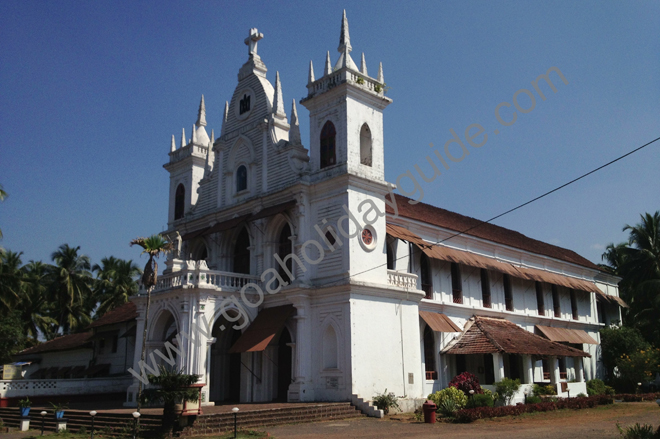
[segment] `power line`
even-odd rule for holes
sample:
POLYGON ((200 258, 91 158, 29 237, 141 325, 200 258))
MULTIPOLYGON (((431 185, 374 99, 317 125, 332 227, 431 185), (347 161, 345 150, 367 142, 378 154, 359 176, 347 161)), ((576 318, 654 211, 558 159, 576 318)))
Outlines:
MULTIPOLYGON (((545 193, 515 207, 510 209, 487 220, 479 223, 475 225, 434 243, 431 245, 436 245, 444 242, 461 235, 491 222, 521 208, 545 197, 586 177, 600 170, 605 168, 626 157, 635 153, 659 140, 659 137, 643 145, 632 150, 627 153, 580 176, 545 193)), ((388 264, 382 264, 354 274, 351 276, 359 275, 387 265, 388 264)), ((403 256, 395 260, 398 260, 408 256, 403 256)))

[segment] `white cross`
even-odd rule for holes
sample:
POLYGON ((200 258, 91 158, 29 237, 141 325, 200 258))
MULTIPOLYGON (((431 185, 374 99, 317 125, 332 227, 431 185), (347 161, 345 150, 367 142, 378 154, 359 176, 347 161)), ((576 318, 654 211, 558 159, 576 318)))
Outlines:
POLYGON ((250 56, 254 55, 257 56, 257 45, 258 41, 264 37, 263 33, 259 33, 257 28, 251 28, 249 36, 244 40, 245 44, 249 46, 249 52, 250 56))

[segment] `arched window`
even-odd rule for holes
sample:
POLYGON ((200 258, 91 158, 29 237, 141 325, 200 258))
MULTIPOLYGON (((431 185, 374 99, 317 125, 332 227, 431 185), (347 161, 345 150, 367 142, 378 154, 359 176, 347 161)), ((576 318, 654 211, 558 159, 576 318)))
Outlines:
POLYGON ((328 325, 324 333, 323 338, 323 363, 324 369, 336 369, 338 364, 337 360, 338 354, 338 346, 336 333, 332 325, 328 325))
POLYGON ((391 244, 387 244, 386 246, 387 256, 387 269, 390 270, 394 270, 394 254, 393 249, 391 244))
POLYGON ((248 188, 248 180, 247 169, 245 165, 242 165, 237 168, 236 173, 236 192, 240 192, 248 188))
MULTIPOLYGON (((289 225, 287 222, 281 230, 278 242, 278 255, 280 259, 285 260, 286 256, 291 254, 292 252, 291 230, 289 225)), ((292 278, 288 275, 287 271, 293 273, 292 268, 292 257, 285 261, 286 269, 279 264, 278 271, 280 276, 283 280, 287 282, 291 282, 292 278)))
POLYGON ((422 253, 420 259, 420 267, 421 277, 422 289, 426 294, 425 298, 432 299, 433 295, 432 279, 431 277, 430 260, 426 254, 422 253))
POLYGON ((250 274, 250 239, 247 228, 243 227, 236 240, 234 248, 234 265, 233 272, 245 274, 250 274))
POLYGON ((368 125, 366 123, 362 125, 360 132, 360 161, 362 165, 372 166, 372 139, 370 130, 368 125))
POLYGON ((336 150, 335 145, 336 131, 334 125, 328 120, 323 127, 320 138, 320 168, 324 168, 336 164, 336 150))
POLYGON ((424 331, 424 356, 426 376, 426 380, 433 380, 437 379, 437 375, 435 357, 435 341, 433 331, 427 324, 424 331))
POLYGON ((175 194, 174 220, 182 219, 184 215, 185 205, 185 188, 183 184, 178 184, 175 194))

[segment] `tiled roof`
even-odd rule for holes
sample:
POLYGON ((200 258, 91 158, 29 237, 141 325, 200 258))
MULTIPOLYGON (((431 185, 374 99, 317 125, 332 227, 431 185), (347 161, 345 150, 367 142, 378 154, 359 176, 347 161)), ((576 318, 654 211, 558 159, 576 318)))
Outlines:
POLYGON ((21 356, 29 354, 33 354, 49 352, 70 350, 77 349, 81 349, 91 347, 91 343, 92 331, 87 332, 67 335, 62 336, 30 348, 24 350, 18 353, 17 356, 21 356))
MULTIPOLYGON (((573 251, 530 238, 518 232, 488 223, 424 203, 410 204, 410 198, 395 194, 398 216, 404 217, 459 232, 478 226, 465 234, 501 244, 579 265, 593 269, 599 270, 598 266, 573 251)), ((394 210, 388 205, 386 206, 388 214, 394 214, 394 210)))
POLYGON ((554 342, 525 330, 513 323, 503 319, 475 316, 468 321, 463 333, 443 350, 443 354, 472 354, 501 353, 566 357, 589 357, 589 353, 554 342))
POLYGON ((135 303, 129 301, 123 305, 113 309, 105 314, 100 318, 90 324, 88 328, 91 328, 108 325, 134 320, 136 319, 138 315, 135 303))

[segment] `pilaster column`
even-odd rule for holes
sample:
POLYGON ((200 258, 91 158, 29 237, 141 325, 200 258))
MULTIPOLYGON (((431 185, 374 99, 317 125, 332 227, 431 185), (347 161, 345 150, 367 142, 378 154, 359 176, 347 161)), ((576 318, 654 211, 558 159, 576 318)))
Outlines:
POLYGON ((309 297, 302 294, 289 297, 297 311, 295 318, 296 322, 296 334, 294 362, 294 383, 290 385, 288 395, 288 401, 314 401, 314 396, 312 375, 311 354, 313 347, 311 320, 311 307, 309 297))
POLYGON ((579 382, 584 382, 584 372, 583 361, 583 357, 574 357, 574 364, 575 368, 576 380, 579 382))
POLYGON ((493 353, 494 378, 495 382, 500 382, 505 377, 504 370, 504 363, 503 354, 499 353, 493 353))
POLYGON ((556 385, 560 380, 560 373, 558 359, 557 357, 550 357, 549 362, 548 360, 550 371, 550 377, 551 383, 556 385))
POLYGON ((532 359, 531 355, 523 355, 523 376, 524 384, 532 384, 534 381, 534 371, 532 359))

